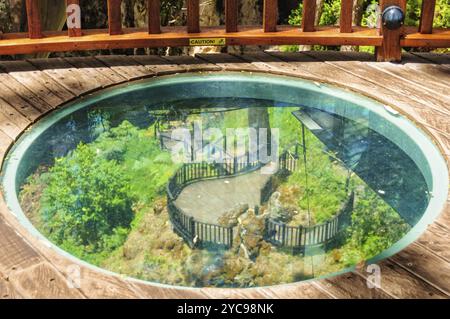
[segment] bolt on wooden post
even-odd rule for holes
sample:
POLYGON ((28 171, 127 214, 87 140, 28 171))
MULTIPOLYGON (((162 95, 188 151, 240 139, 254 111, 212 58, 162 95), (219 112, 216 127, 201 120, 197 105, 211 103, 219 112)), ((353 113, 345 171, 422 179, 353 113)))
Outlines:
MULTIPOLYGON (((382 62, 401 62, 401 57, 402 49, 400 43, 400 41, 404 31, 402 27, 396 30, 390 30, 382 23, 379 31, 383 38, 382 44, 380 47, 376 47, 376 57, 377 61, 382 62)), ((406 0, 380 0, 381 12, 383 12, 387 7, 392 6, 399 6, 405 13, 406 9, 406 0)))

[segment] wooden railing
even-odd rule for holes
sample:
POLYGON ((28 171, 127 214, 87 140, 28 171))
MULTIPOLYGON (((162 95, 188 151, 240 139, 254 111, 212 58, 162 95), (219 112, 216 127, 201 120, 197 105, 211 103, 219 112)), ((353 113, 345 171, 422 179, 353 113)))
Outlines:
POLYGON ((336 216, 321 224, 310 226, 290 226, 284 223, 275 221, 270 219, 266 219, 266 233, 265 240, 266 240, 276 246, 292 249, 305 254, 305 249, 309 247, 326 245, 336 239, 337 236, 350 224, 354 198, 354 193, 351 193, 343 206, 336 216))
POLYGON ((192 246, 220 247, 231 248, 233 240, 233 227, 223 226, 215 224, 205 223, 197 220, 192 216, 187 215, 184 211, 175 204, 176 199, 185 187, 197 181, 230 176, 236 176, 240 174, 247 173, 259 169, 263 164, 257 160, 250 162, 248 153, 244 161, 239 161, 236 157, 226 160, 222 163, 210 163, 204 162, 183 164, 181 168, 170 178, 167 188, 167 199, 169 216, 174 229, 186 242, 192 246))
MULTIPOLYGON (((28 33, 13 33, 0 35, 0 55, 25 54, 41 52, 155 47, 173 46, 172 47, 204 44, 227 45, 268 45, 299 44, 375 46, 378 60, 383 61, 400 60, 402 47, 450 47, 450 31, 446 29, 432 29, 435 6, 435 0, 423 0, 422 13, 419 27, 404 27, 397 30, 389 30, 384 27, 374 29, 352 26, 352 0, 341 0, 340 26, 331 26, 319 27, 315 26, 316 0, 303 0, 303 18, 301 27, 279 25, 277 12, 278 0, 264 0, 263 26, 238 26, 238 0, 225 0, 225 27, 200 27, 199 18, 199 0, 187 0, 187 27, 161 27, 160 18, 160 0, 148 0, 148 28, 143 29, 133 28, 122 28, 121 19, 121 0, 108 0, 108 16, 109 26, 107 30, 82 29, 82 26, 72 23, 68 31, 43 31, 39 11, 39 0, 26 0, 28 33)), ((393 4, 406 8, 406 0, 379 0, 382 9, 393 4)), ((79 5, 80 0, 60 0, 75 8, 79 5)), ((76 20, 76 9, 68 13, 68 20, 76 20)))

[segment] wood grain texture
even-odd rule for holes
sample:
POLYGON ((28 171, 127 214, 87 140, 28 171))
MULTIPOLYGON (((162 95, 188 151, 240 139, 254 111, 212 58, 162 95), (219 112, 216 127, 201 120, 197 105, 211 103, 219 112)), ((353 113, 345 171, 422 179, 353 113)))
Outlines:
POLYGON ((29 54, 41 52, 55 52, 89 50, 104 50, 108 49, 177 46, 189 46, 189 40, 199 38, 225 38, 228 45, 287 45, 291 44, 346 45, 381 46, 382 38, 375 29, 370 29, 362 27, 354 27, 352 33, 340 33, 339 27, 333 26, 324 26, 316 27, 314 32, 304 32, 296 26, 277 26, 277 32, 266 32, 259 26, 239 26, 239 32, 227 32, 222 26, 216 27, 202 27, 202 32, 197 34, 188 33, 185 27, 172 26, 170 27, 156 28, 157 21, 150 30, 137 28, 124 28, 121 35, 110 36, 106 30, 83 29, 83 37, 70 37, 64 32, 53 31, 44 32, 45 39, 29 39, 20 34, 5 34, 4 39, 0 41, 0 55, 15 54, 29 54))
POLYGON ((353 0, 341 0, 341 7, 339 23, 340 25, 340 32, 344 33, 348 33, 352 32, 352 27, 353 15, 352 17, 353 9, 353 0))
POLYGON ((108 20, 108 24, 109 34, 112 35, 117 35, 122 34, 122 23, 121 4, 122 0, 107 0, 108 20))
POLYGON ((0 67, 12 77, 33 92, 37 93, 50 105, 53 107, 60 105, 75 96, 72 94, 43 72, 34 67, 33 65, 26 61, 0 61, 0 67))
POLYGON ((128 80, 137 80, 152 74, 153 73, 137 62, 132 59, 128 58, 124 56, 116 55, 112 55, 108 56, 98 56, 95 58, 102 62, 108 67, 128 80))
MULTIPOLYGON (((0 156, 2 157, 20 132, 48 110, 35 105, 43 99, 53 108, 73 98, 114 84, 149 76, 161 75, 192 71, 238 71, 263 72, 296 76, 312 80, 319 84, 325 81, 373 97, 401 111, 423 128, 439 145, 450 161, 450 146, 448 98, 445 94, 450 74, 450 56, 421 53, 404 55, 404 64, 394 65, 386 63, 376 64, 370 55, 356 53, 322 52, 292 53, 259 52, 241 56, 224 54, 207 55, 203 54, 195 57, 117 56, 20 61, 16 62, 0 62, 3 78, 9 82, 0 84, 0 156)), ((67 286, 68 267, 77 263, 38 241, 21 227, 0 197, 0 298, 42 297, 109 298, 291 298, 449 298, 450 284, 449 242, 448 231, 450 227, 450 205, 417 241, 399 253, 380 263, 382 275, 381 288, 369 289, 366 282, 368 275, 363 269, 348 274, 306 283, 246 290, 213 288, 188 290, 156 286, 106 273, 81 265, 81 288, 73 290, 67 286)))
POLYGON ((225 0, 225 30, 227 33, 236 32, 238 31, 238 1, 236 0, 225 0))
POLYGON ((160 0, 148 0, 147 4, 148 16, 148 33, 151 34, 160 34, 161 32, 161 20, 160 15, 161 5, 160 0))
POLYGON ((263 15, 263 26, 264 32, 276 32, 277 30, 278 12, 278 0, 264 0, 263 15))
POLYGON ((188 33, 196 33, 200 32, 200 19, 199 12, 200 14, 199 0, 188 0, 187 3, 187 27, 188 33))
POLYGON ((304 0, 303 3, 302 27, 303 32, 311 32, 315 31, 315 27, 316 5, 316 0, 304 0))
POLYGON ((40 14, 39 7, 39 0, 26 0, 26 9, 28 29, 28 35, 30 39, 37 39, 42 38, 42 30, 40 14))
POLYGON ((63 59, 61 58, 56 58, 54 59, 34 59, 27 61, 47 75, 74 95, 77 96, 88 93, 102 87, 88 74, 74 67, 63 59))
POLYGON ((433 24, 435 9, 436 4, 436 0, 428 0, 426 1, 422 1, 421 13, 419 27, 419 32, 423 34, 431 34, 433 29, 433 24))
POLYGON ((67 57, 63 59, 74 67, 83 71, 90 75, 94 79, 103 87, 107 87, 111 85, 121 83, 127 81, 127 78, 121 75, 112 69, 108 67, 103 63, 93 57, 67 57))

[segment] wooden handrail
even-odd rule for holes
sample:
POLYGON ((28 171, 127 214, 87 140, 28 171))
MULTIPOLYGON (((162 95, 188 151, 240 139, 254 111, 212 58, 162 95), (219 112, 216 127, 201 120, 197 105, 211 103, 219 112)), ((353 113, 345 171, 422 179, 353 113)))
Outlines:
MULTIPOLYGON (((28 54, 40 52, 129 48, 201 45, 209 42, 215 45, 270 45, 297 44, 334 46, 339 45, 376 46, 377 61, 397 61, 401 59, 401 50, 403 46, 429 47, 450 47, 450 29, 433 29, 433 19, 436 1, 432 0, 423 1, 419 27, 404 27, 399 30, 389 30, 383 26, 381 30, 352 26, 353 0, 341 0, 340 26, 316 26, 316 0, 303 0, 303 16, 301 28, 293 26, 281 26, 277 24, 278 0, 264 0, 263 26, 242 26, 238 28, 238 0, 225 0, 225 27, 204 27, 200 30, 199 15, 199 0, 187 0, 187 27, 161 27, 160 14, 160 0, 147 0, 148 16, 148 29, 130 29, 122 28, 120 4, 122 0, 108 0, 108 30, 81 29, 81 25, 71 23, 67 33, 56 31, 42 31, 38 0, 25 0, 29 33, 3 33, 0 39, 0 55, 13 54, 28 54)), ((406 0, 380 0, 382 9, 393 4, 405 8, 406 0)), ((72 5, 79 5, 80 0, 60 0, 72 5)), ((73 8, 67 13, 69 18, 74 12, 73 8)))

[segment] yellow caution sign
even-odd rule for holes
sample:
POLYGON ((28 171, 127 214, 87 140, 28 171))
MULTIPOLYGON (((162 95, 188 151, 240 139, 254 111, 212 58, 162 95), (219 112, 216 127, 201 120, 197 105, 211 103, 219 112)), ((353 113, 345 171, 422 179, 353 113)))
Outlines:
POLYGON ((224 38, 197 38, 193 39, 189 39, 189 42, 190 46, 225 46, 226 44, 226 39, 224 38))

